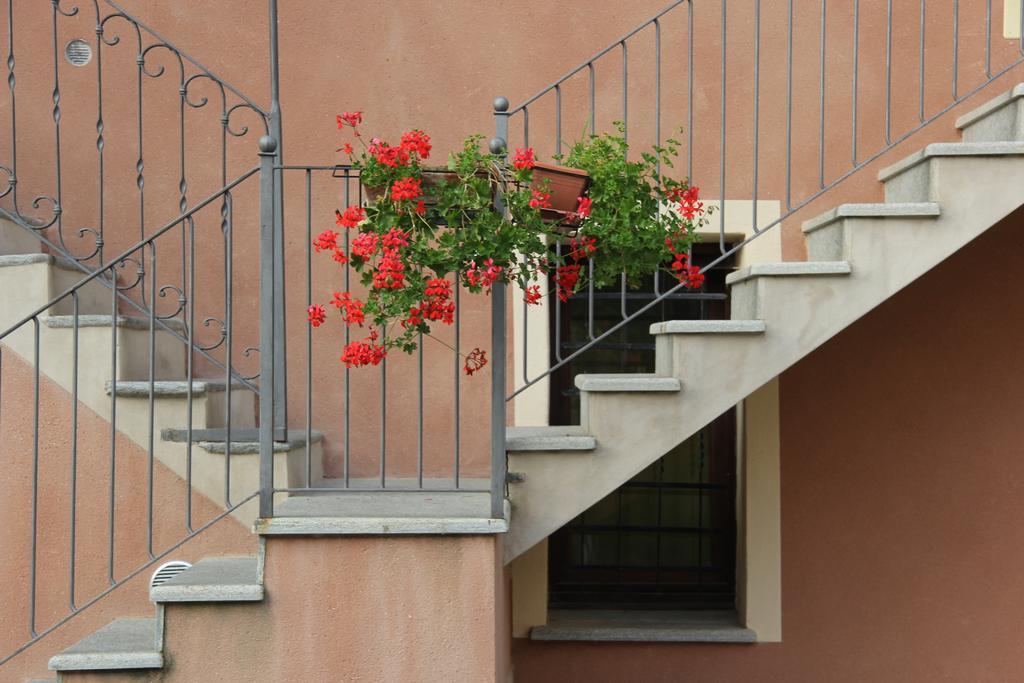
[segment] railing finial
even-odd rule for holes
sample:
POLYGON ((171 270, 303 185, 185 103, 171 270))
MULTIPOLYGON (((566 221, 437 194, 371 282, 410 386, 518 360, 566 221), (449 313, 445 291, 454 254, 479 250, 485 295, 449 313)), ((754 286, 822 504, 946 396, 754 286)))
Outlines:
POLYGON ((260 136, 258 143, 260 154, 274 154, 277 149, 277 142, 275 138, 269 135, 260 136))
POLYGON ((510 103, 508 99, 502 96, 500 96, 494 99, 493 106, 494 112, 505 112, 509 109, 510 103))

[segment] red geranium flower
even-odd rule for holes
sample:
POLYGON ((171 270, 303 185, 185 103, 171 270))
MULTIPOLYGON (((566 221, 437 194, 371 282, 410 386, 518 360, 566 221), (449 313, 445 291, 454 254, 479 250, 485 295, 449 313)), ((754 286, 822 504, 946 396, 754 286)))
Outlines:
POLYGON ((346 125, 354 128, 358 125, 362 123, 362 111, 357 111, 355 112, 347 112, 337 115, 337 124, 339 129, 341 129, 346 125))
POLYGON ((325 322, 326 317, 325 308, 319 304, 314 304, 309 306, 307 310, 309 323, 314 327, 318 327, 325 322))
POLYGON ((524 301, 529 305, 538 305, 542 296, 539 285, 530 285, 525 289, 524 301))
POLYGON ((472 375, 483 367, 487 365, 487 360, 485 351, 479 348, 474 348, 466 358, 464 366, 464 370, 467 375, 472 375))
POLYGON ((531 169, 535 167, 535 163, 534 150, 531 148, 517 148, 513 161, 513 166, 517 169, 531 169))

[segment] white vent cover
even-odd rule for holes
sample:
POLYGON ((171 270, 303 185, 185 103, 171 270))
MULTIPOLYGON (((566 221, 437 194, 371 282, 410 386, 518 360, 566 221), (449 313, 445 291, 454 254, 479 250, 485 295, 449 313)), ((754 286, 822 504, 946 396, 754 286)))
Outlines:
POLYGON ((190 563, 183 561, 169 561, 158 567, 151 577, 150 586, 151 588, 159 586, 165 583, 191 567, 190 563))
POLYGON ((87 65, 91 61, 92 55, 92 50, 88 43, 81 39, 73 39, 65 46, 65 56, 69 63, 75 66, 79 67, 87 65))

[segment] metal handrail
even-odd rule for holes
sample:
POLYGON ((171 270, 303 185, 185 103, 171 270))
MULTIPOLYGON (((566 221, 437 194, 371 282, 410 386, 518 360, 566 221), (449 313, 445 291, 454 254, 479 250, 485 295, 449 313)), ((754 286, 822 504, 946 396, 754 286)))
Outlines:
MULTIPOLYGON (((918 122, 898 136, 891 134, 893 2, 889 0, 886 9, 886 40, 885 145, 864 157, 858 154, 857 125, 857 72, 859 0, 854 0, 853 110, 851 132, 853 150, 850 167, 826 184, 824 175, 825 125, 824 110, 825 94, 826 16, 827 0, 821 0, 820 47, 819 131, 818 188, 802 199, 794 201, 792 196, 793 26, 793 0, 788 0, 786 81, 787 85, 786 117, 785 204, 779 217, 762 226, 758 226, 757 213, 758 187, 758 139, 759 101, 761 0, 754 1, 754 81, 753 196, 750 235, 740 242, 726 246, 725 201, 727 138, 726 110, 727 80, 727 0, 721 0, 721 68, 720 194, 717 207, 720 213, 719 255, 701 268, 702 273, 733 257, 747 245, 820 197, 872 162, 1008 72, 1024 63, 1024 31, 1019 42, 1019 57, 993 72, 991 56, 992 13, 990 0, 986 0, 984 78, 972 88, 962 91, 958 88, 959 10, 957 1, 951 20, 953 24, 953 70, 950 102, 929 116, 924 115, 924 23, 926 0, 920 0, 921 43, 920 52, 921 68, 918 91, 920 97, 918 122)), ((494 108, 497 125, 497 140, 505 147, 512 116, 522 116, 524 143, 529 146, 529 107, 544 96, 553 93, 555 97, 555 150, 561 152, 562 83, 585 70, 589 70, 589 99, 591 132, 595 115, 595 86, 594 63, 617 47, 621 49, 623 64, 622 113, 628 131, 628 40, 652 25, 655 30, 655 127, 657 141, 660 145, 661 97, 661 18, 681 5, 687 5, 688 73, 684 83, 687 90, 687 165, 689 178, 693 173, 693 127, 694 115, 693 0, 678 0, 518 105, 511 108, 505 98, 496 98, 494 108)), ((579 348, 563 357, 557 349, 555 361, 534 377, 524 376, 519 386, 504 398, 509 401, 552 374, 683 289, 682 283, 663 291, 656 291, 653 300, 627 315, 624 304, 622 319, 600 333, 594 334, 579 348)), ((591 311, 594 292, 592 287, 587 293, 591 311)))

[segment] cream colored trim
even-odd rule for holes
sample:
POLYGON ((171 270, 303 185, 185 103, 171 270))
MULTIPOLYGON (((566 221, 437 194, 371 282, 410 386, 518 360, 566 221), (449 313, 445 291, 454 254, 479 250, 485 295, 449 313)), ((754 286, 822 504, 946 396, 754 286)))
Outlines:
POLYGON ((527 638, 532 627, 547 624, 548 574, 548 541, 545 539, 515 559, 510 565, 512 580, 512 618, 513 638, 527 638))
POLYGON ((1009 39, 1020 39, 1021 0, 1004 0, 1003 17, 1003 37, 1009 39))
MULTIPOLYGON (((697 232, 704 242, 717 242, 724 212, 726 233, 735 234, 745 240, 753 234, 753 200, 725 200, 724 204, 716 199, 704 199, 705 205, 711 209, 708 215, 709 224, 697 232)), ((754 263, 782 261, 781 230, 777 225, 748 244, 737 254, 738 266, 742 267, 754 263)), ((780 218, 780 202, 775 200, 757 200, 757 227, 761 230, 780 218)))
MULTIPOLYGON (((536 377, 547 369, 549 362, 549 323, 548 296, 543 297, 538 305, 529 305, 524 312, 524 292, 517 284, 511 288, 512 296, 510 304, 513 310, 513 332, 514 374, 511 384, 517 389, 524 385, 523 376, 524 353, 523 332, 524 319, 526 323, 526 347, 530 350, 525 356, 528 377, 536 377)), ((549 410, 549 382, 546 377, 515 397, 514 404, 515 425, 520 426, 543 426, 548 424, 549 410)), ((543 291, 547 288, 544 283, 538 283, 543 291)))
POLYGON ((781 587, 781 519, 779 403, 778 379, 776 378, 748 396, 739 412, 742 429, 740 433, 740 472, 738 541, 740 552, 737 581, 740 617, 745 626, 755 631, 759 642, 778 642, 782 640, 781 587))

